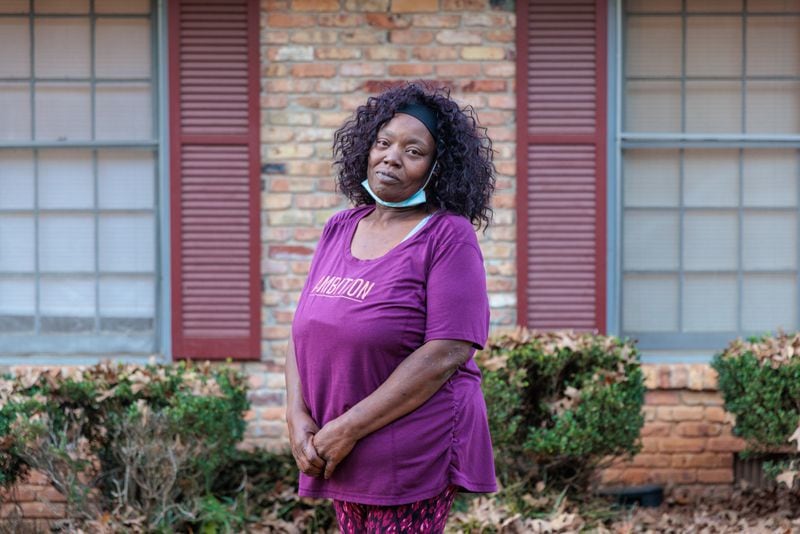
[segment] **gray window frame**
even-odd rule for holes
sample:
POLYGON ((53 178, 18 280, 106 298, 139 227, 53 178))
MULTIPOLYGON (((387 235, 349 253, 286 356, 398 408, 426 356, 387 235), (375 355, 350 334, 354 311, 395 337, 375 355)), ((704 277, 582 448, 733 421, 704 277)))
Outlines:
MULTIPOLYGON (((95 235, 95 256, 93 273, 60 273, 48 271, 47 276, 63 274, 85 276, 95 283, 95 310, 93 332, 39 335, 41 331, 39 249, 35 246, 35 270, 33 274, 36 290, 35 334, 5 334, 0 337, 0 364, 19 364, 21 357, 32 363, 84 364, 109 355, 121 361, 143 362, 154 355, 157 359, 170 358, 169 330, 169 277, 169 190, 167 181, 164 177, 168 176, 168 136, 165 112, 167 108, 166 73, 166 1, 150 0, 150 14, 123 14, 95 13, 94 0, 89 0, 89 14, 34 14, 32 0, 27 14, 17 13, 0 14, 2 18, 29 17, 29 28, 31 69, 29 78, 2 78, 2 82, 29 82, 31 90, 31 141, 0 141, 0 150, 17 149, 31 150, 34 157, 34 205, 32 209, 1 209, 0 214, 25 214, 34 216, 34 230, 38 243, 39 217, 42 213, 79 213, 93 216, 95 235), (47 78, 46 82, 88 82, 91 86, 91 134, 95 137, 96 84, 104 81, 123 82, 147 82, 151 84, 152 122, 152 139, 144 141, 35 141, 35 85, 37 81, 33 67, 35 41, 34 18, 88 18, 90 23, 91 71, 89 78, 47 78), (109 275, 99 270, 98 233, 99 216, 105 213, 124 214, 152 214, 154 222, 155 266, 151 272, 116 273, 112 275, 150 276, 154 281, 154 303, 153 332, 136 338, 128 334, 112 335, 100 332, 99 287, 100 277, 109 275), (94 76, 96 22, 98 18, 146 18, 150 19, 151 70, 148 78, 117 78, 105 80, 94 76), (92 152, 94 200, 92 208, 42 210, 38 204, 38 150, 53 149, 86 149, 92 152), (97 154, 102 149, 146 151, 154 154, 153 208, 133 209, 99 209, 98 204, 97 154)), ((3 272, 4 276, 24 276, 30 279, 31 273, 3 272)))
MULTIPOLYGON (((707 362, 713 354, 723 348, 736 337, 760 334, 741 330, 742 301, 742 275, 749 272, 742 269, 742 233, 743 213, 747 208, 743 207, 742 166, 744 149, 766 149, 789 148, 797 151, 798 166, 800 170, 800 135, 669 133, 628 132, 623 130, 624 96, 626 77, 624 70, 625 32, 626 23, 625 0, 611 0, 608 5, 609 15, 608 67, 609 71, 608 172, 609 178, 607 203, 608 229, 608 301, 607 306, 608 332, 637 339, 647 362, 671 363, 684 362, 688 363, 707 362), (627 332, 622 329, 623 273, 636 271, 623 269, 622 261, 623 241, 623 219, 625 211, 637 208, 625 208, 623 196, 623 150, 638 148, 668 148, 680 151, 680 173, 679 206, 670 210, 679 210, 679 260, 682 264, 682 226, 685 212, 695 210, 711 211, 715 208, 688 208, 683 205, 683 163, 685 150, 698 148, 737 149, 739 156, 739 207, 717 209, 738 212, 738 265, 736 271, 724 272, 736 274, 738 289, 737 321, 740 329, 735 332, 703 333, 647 333, 627 332)), ((746 118, 745 100, 748 80, 754 79, 800 81, 800 76, 784 77, 748 77, 746 71, 746 49, 744 47, 742 75, 737 77, 702 77, 711 80, 739 80, 742 84, 742 132, 746 118)), ((681 99, 682 113, 685 109, 686 61, 686 0, 682 0, 681 18, 682 22, 681 99)), ((678 298, 679 330, 681 326, 681 303, 682 287, 686 272, 680 263, 677 270, 668 270, 672 275, 677 272, 679 281, 678 298)), ((739 14, 742 18, 743 40, 747 35, 746 17, 771 16, 784 16, 784 13, 764 14, 748 13, 746 0, 743 9, 739 14)), ((800 235, 800 197, 795 208, 751 208, 755 211, 787 212, 798 213, 798 235, 800 235)), ((790 271, 795 276, 798 308, 797 317, 800 323, 800 257, 797 258, 798 269, 790 271)), ((647 16, 676 16, 675 12, 663 13, 646 12, 647 16)), ((720 16, 719 12, 692 13, 691 16, 720 16)), ((681 114, 681 129, 685 131, 685 113, 681 114)), ((666 80, 676 80, 676 77, 662 77, 666 80)), ((800 17, 799 12, 786 16, 800 17)), ((662 271, 645 271, 656 274, 662 271)), ((800 171, 797 178, 800 183, 800 171)))

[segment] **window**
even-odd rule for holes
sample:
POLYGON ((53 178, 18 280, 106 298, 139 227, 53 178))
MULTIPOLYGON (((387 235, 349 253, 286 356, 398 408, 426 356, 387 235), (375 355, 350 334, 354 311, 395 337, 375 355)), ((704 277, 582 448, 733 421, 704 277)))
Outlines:
POLYGON ((0 353, 85 352, 151 352, 156 350, 158 257, 158 142, 155 9, 149 0, 33 0, 0 2, 0 353))
POLYGON ((643 349, 720 349, 734 337, 798 327, 798 185, 800 166, 800 2, 777 0, 629 0, 622 3, 621 118, 619 128, 621 155, 621 332, 638 339, 643 349))

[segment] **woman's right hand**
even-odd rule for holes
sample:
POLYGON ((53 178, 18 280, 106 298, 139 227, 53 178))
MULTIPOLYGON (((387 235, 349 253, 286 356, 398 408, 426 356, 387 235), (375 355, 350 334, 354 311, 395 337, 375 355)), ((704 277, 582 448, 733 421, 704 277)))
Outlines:
POLYGON ((288 413, 287 418, 291 450, 297 465, 301 472, 309 476, 316 477, 321 476, 324 471, 325 463, 318 455, 312 441, 312 437, 319 431, 319 427, 308 413, 295 411, 294 413, 288 413))

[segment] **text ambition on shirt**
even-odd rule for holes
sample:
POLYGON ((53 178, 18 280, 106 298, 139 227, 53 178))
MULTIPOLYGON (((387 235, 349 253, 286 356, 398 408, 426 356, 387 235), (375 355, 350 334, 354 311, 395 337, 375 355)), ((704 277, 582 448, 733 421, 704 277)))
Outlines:
POLYGON ((310 293, 313 296, 338 297, 363 302, 374 286, 375 282, 370 282, 360 278, 355 278, 326 275, 322 275, 310 293))

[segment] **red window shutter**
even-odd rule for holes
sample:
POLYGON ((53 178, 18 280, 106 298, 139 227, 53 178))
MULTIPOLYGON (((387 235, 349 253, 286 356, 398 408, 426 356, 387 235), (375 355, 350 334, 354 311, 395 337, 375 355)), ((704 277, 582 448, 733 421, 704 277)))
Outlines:
POLYGON ((258 1, 252 0, 169 0, 169 79, 171 246, 172 344, 174 358, 233 359, 258 359, 260 355, 260 237, 259 214, 260 188, 259 121, 259 70, 258 1))
POLYGON ((605 330, 606 297, 606 37, 606 0, 532 0, 517 2, 518 175, 518 315, 520 324, 539 329, 605 330))

